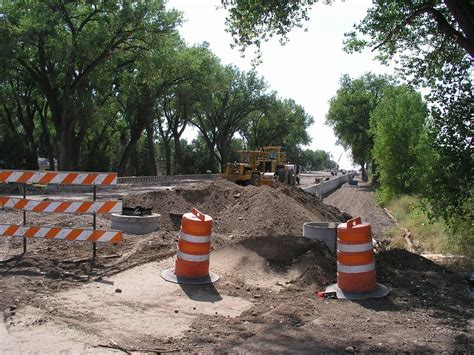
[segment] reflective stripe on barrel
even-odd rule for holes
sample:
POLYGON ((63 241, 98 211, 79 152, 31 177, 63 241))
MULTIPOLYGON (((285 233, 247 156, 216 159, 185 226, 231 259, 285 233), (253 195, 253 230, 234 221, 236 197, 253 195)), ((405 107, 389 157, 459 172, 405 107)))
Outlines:
POLYGON ((372 242, 371 232, 371 228, 369 224, 362 224, 360 217, 347 221, 347 223, 339 224, 337 232, 338 236, 337 242, 337 279, 339 288, 344 291, 351 292, 366 292, 374 290, 376 286, 375 259, 372 242))
POLYGON ((175 270, 175 274, 180 277, 189 278, 197 278, 209 276, 210 243, 212 226, 213 221, 211 217, 200 212, 193 208, 193 212, 184 214, 182 218, 180 234, 175 270))

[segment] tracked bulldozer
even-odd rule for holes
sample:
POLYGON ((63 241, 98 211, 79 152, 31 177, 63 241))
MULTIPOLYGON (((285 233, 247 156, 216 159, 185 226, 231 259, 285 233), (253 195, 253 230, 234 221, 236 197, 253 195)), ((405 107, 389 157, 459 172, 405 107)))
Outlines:
POLYGON ((286 153, 281 151, 281 147, 277 146, 264 146, 258 150, 252 151, 239 151, 240 158, 240 162, 228 163, 226 166, 224 177, 229 180, 241 185, 252 185, 256 186, 265 185, 273 186, 277 181, 291 185, 295 185, 297 178, 297 166, 293 164, 286 164, 287 160, 286 153))

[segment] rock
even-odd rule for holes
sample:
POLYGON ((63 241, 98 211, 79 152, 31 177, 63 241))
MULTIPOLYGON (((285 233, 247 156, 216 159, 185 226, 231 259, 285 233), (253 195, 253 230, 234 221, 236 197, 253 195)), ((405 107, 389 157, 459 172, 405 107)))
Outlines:
POLYGON ((263 297, 259 294, 255 294, 255 295, 252 296, 257 299, 263 297))
POLYGON ((9 307, 10 311, 13 311, 17 309, 17 306, 16 305, 12 305, 9 307))
POLYGON ((345 351, 350 353, 354 353, 355 352, 355 348, 353 346, 349 346, 345 348, 345 351))
POLYGON ((178 310, 174 310, 174 313, 179 313, 179 311, 178 310))
POLYGON ((122 290, 120 288, 116 288, 115 291, 117 293, 122 293, 122 290))
POLYGON ((235 194, 234 197, 235 198, 239 198, 241 195, 240 191, 239 193, 235 194))

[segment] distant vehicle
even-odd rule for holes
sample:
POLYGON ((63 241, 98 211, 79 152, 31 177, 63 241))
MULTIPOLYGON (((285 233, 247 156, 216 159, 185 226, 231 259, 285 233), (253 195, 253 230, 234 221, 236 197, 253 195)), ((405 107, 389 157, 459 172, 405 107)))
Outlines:
POLYGON ((238 184, 260 186, 261 184, 272 186, 276 180, 290 185, 295 185, 299 179, 299 167, 294 164, 286 164, 286 153, 281 151, 281 146, 264 146, 257 150, 253 151, 239 151, 241 161, 227 164, 224 176, 225 178, 238 184))

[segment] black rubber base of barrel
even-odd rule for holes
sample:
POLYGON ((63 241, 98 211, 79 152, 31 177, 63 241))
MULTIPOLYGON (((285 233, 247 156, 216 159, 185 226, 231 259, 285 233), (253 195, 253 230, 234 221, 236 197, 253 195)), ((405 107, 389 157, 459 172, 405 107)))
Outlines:
POLYGON ((381 284, 377 283, 376 287, 373 291, 365 292, 349 292, 341 290, 335 283, 331 285, 326 288, 325 292, 336 292, 337 299, 343 299, 358 300, 363 299, 380 298, 384 297, 388 295, 390 291, 387 287, 381 284))
POLYGON ((191 285, 208 284, 213 283, 219 280, 219 275, 210 271, 208 276, 197 278, 186 278, 175 275, 174 269, 166 269, 161 272, 161 277, 167 281, 179 284, 187 284, 191 285))

